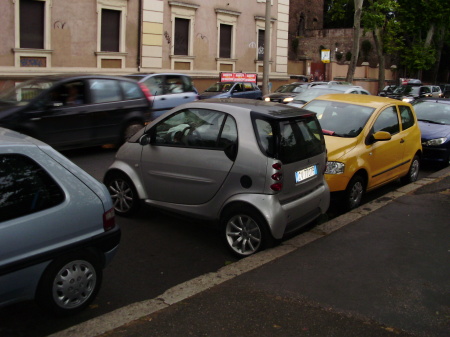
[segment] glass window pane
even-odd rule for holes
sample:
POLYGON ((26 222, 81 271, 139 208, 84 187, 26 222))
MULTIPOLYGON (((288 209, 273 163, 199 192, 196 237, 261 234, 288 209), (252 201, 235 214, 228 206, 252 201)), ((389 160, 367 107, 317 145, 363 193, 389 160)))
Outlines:
POLYGON ((391 135, 399 132, 399 123, 397 113, 397 111, 395 107, 389 107, 387 108, 381 112, 374 124, 374 132, 383 131, 389 132, 391 135))
POLYGON ((120 20, 121 12, 116 10, 102 9, 101 28, 101 51, 119 52, 120 30, 120 20))
POLYGON ((128 100, 143 98, 144 96, 141 89, 140 89, 139 85, 129 82, 124 81, 120 82, 122 89, 123 90, 125 99, 128 100))
POLYGON ((20 0, 20 48, 44 49, 44 19, 45 1, 20 0))
POLYGON ((63 191, 44 169, 30 158, 22 155, 8 154, 4 155, 0 155, 0 222, 8 220, 43 210, 59 204, 63 202, 65 198, 63 191))
POLYGON ((118 81, 114 80, 106 80, 97 79, 93 80, 90 80, 90 86, 92 98, 93 103, 99 103, 119 101, 122 100, 122 96, 118 81))
POLYGON ((175 18, 175 27, 174 50, 174 55, 188 55, 189 37, 189 27, 190 21, 189 19, 175 18))
POLYGON ((220 27, 220 46, 219 57, 222 58, 231 58, 231 52, 232 26, 231 25, 221 24, 220 27))

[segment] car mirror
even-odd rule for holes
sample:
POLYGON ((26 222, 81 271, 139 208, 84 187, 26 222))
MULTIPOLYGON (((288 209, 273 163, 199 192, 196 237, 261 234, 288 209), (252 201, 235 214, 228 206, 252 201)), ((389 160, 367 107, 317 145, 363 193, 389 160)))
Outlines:
POLYGON ((145 134, 145 132, 139 139, 139 144, 143 146, 147 145, 151 143, 151 136, 149 134, 145 134))
POLYGON ((383 131, 377 131, 379 132, 375 132, 372 136, 374 141, 386 141, 391 139, 391 134, 389 132, 383 131))
POLYGON ((46 106, 47 106, 48 109, 59 108, 65 105, 64 104, 64 103, 60 101, 52 101, 48 102, 46 106))

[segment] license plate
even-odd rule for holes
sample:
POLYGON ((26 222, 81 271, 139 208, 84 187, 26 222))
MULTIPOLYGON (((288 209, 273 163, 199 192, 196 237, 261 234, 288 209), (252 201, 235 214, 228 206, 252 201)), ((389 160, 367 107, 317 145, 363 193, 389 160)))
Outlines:
POLYGON ((317 175, 317 166, 315 165, 312 166, 299 171, 296 171, 295 174, 296 183, 298 183, 304 180, 312 177, 317 175))

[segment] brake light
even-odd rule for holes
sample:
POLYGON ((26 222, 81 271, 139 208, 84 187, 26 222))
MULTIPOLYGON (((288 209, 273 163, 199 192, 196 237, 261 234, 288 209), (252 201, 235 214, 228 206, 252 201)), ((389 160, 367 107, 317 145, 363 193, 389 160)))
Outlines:
POLYGON ((111 210, 106 211, 103 215, 103 227, 105 231, 108 231, 114 228, 115 226, 115 215, 114 208, 109 209, 111 210))
MULTIPOLYGON (((270 187, 272 190, 278 192, 282 190, 283 186, 282 182, 283 176, 282 172, 275 172, 275 173, 271 175, 271 179, 277 182, 272 184, 271 183, 270 187)), ((272 164, 272 168, 276 170, 277 171, 281 171, 282 167, 282 164, 279 162, 272 164)))
POLYGON ((150 91, 144 84, 140 83, 138 83, 145 96, 149 102, 152 102, 152 95, 150 91))

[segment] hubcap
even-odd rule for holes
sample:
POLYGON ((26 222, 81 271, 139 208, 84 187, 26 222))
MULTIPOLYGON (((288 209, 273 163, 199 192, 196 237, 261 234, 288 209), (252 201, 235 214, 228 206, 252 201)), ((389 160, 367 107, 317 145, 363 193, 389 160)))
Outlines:
POLYGON ((250 255, 257 251, 261 244, 262 237, 262 233, 258 225, 251 217, 244 215, 236 215, 229 220, 226 226, 226 236, 229 246, 237 253, 241 255, 250 255))
POLYGON ((52 291, 54 300, 58 306, 69 309, 78 307, 88 300, 95 288, 97 280, 95 269, 89 262, 78 260, 66 264, 58 273, 53 283, 53 287, 52 291))
POLYGON ((351 208, 358 206, 362 198, 363 191, 364 189, 362 184, 358 180, 353 186, 350 192, 350 198, 349 196, 350 201, 350 204, 351 208))
POLYGON ((419 172, 419 162, 418 160, 414 160, 411 165, 410 174, 410 181, 413 182, 417 180, 419 172))
POLYGON ((114 180, 109 186, 111 197, 113 201, 115 210, 118 212, 124 213, 130 210, 132 206, 133 198, 133 192, 130 186, 123 180, 114 180))

